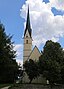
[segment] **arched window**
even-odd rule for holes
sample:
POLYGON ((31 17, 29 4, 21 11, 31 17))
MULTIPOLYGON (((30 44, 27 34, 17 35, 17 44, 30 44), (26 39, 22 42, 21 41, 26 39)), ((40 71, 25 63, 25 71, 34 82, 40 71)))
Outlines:
POLYGON ((26 40, 26 44, 28 44, 28 40, 26 40))

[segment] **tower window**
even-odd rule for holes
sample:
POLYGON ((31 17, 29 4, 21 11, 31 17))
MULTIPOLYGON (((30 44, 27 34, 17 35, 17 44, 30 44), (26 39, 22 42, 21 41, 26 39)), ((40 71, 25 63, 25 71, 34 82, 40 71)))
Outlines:
POLYGON ((28 44, 28 40, 26 40, 26 44, 28 44))
POLYGON ((28 37, 27 35, 26 38, 28 37))

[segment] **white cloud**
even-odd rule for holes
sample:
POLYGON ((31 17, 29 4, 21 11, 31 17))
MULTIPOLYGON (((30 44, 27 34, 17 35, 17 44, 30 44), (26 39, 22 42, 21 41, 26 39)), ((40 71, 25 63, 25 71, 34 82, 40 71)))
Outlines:
POLYGON ((17 53, 16 51, 17 56, 21 55, 21 53, 23 49, 23 45, 21 44, 15 44, 14 46, 14 50, 17 51, 17 53))
MULTIPOLYGON (((64 16, 59 16, 61 15, 54 16, 54 15, 51 10, 51 7, 54 5, 58 7, 59 4, 58 3, 57 4, 58 0, 50 0, 50 3, 44 4, 46 3, 42 2, 42 0, 27 0, 26 3, 25 3, 20 11, 21 11, 21 15, 20 13, 21 17, 23 17, 26 21, 27 9, 29 3, 30 11, 30 16, 31 24, 33 32, 33 45, 34 45, 40 46, 42 42, 43 43, 44 43, 48 40, 52 40, 55 41, 55 42, 59 40, 59 37, 63 37, 64 35, 63 36, 64 32, 64 16)), ((25 20, 25 22, 24 25, 26 22, 25 20)))
POLYGON ((16 60, 19 64, 20 62, 22 66, 23 62, 23 45, 21 44, 15 44, 14 46, 14 50, 15 50, 17 55, 16 60))
POLYGON ((64 0, 48 0, 50 1, 50 5, 53 7, 56 7, 56 9, 63 10, 64 10, 64 0))
POLYGON ((23 47, 23 45, 21 44, 15 44, 14 46, 14 50, 16 50, 23 47))
POLYGON ((22 67, 23 64, 23 60, 19 59, 18 59, 16 61, 19 65, 20 63, 22 67))

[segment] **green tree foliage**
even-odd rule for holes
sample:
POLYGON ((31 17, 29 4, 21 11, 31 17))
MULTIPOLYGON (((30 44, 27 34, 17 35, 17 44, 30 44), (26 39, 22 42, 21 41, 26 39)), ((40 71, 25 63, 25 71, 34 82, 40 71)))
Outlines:
POLYGON ((62 74, 62 76, 64 76, 64 66, 63 63, 64 63, 64 57, 63 57, 64 56, 63 54, 63 50, 60 44, 56 42, 52 42, 51 40, 46 42, 45 46, 44 46, 44 49, 43 49, 42 55, 40 56, 40 58, 39 58, 39 68, 40 68, 40 73, 43 74, 43 75, 47 80, 49 80, 50 84, 54 84, 54 83, 57 83, 60 82, 63 79, 61 78, 61 74, 62 74), (61 69, 62 69, 62 72, 61 69), (60 73, 63 72, 63 73, 60 73), (63 66, 63 67, 62 66, 63 66))
POLYGON ((12 82, 15 80, 15 79, 17 75, 18 66, 15 59, 16 55, 14 54, 16 53, 13 49, 13 42, 11 42, 11 40, 12 36, 7 36, 5 32, 5 28, 4 28, 3 24, 0 23, 0 83, 4 83, 9 82, 7 83, 12 82))
POLYGON ((63 55, 63 59, 61 63, 61 80, 62 78, 61 83, 64 84, 64 50, 62 51, 63 55))
POLYGON ((37 78, 38 74, 39 75, 37 62, 36 62, 31 59, 27 61, 24 63, 25 72, 27 73, 27 74, 30 80, 29 84, 30 83, 31 83, 33 79, 37 78))

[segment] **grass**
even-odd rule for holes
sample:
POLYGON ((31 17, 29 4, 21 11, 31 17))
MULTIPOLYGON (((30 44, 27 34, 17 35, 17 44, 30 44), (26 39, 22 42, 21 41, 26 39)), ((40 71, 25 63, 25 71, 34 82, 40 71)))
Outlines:
MULTIPOLYGON (((14 84, 13 86, 8 89, 51 89, 50 86, 48 85, 36 84, 14 84)), ((64 89, 64 86, 54 86, 52 89, 64 89)))

